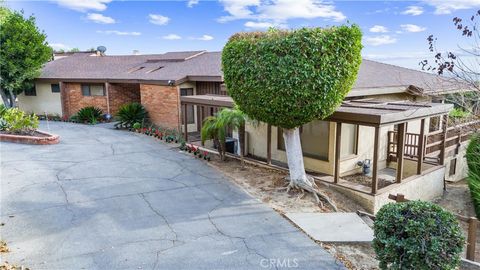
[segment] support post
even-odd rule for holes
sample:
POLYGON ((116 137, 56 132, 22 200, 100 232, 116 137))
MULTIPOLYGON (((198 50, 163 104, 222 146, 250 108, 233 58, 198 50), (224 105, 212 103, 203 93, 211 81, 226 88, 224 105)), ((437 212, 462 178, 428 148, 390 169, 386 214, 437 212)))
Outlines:
POLYGON ((373 162, 372 181, 372 194, 376 194, 378 190, 378 169, 379 149, 379 141, 380 127, 375 127, 374 143, 373 162))
POLYGON ((421 119, 419 141, 418 143, 417 154, 418 159, 417 164, 417 175, 418 175, 422 174, 423 166, 423 162, 425 150, 425 119, 421 119))
POLYGON ((403 176, 404 166, 405 136, 406 130, 405 126, 406 127, 405 123, 402 123, 398 125, 398 135, 397 140, 398 138, 397 145, 397 170, 396 181, 397 183, 401 183, 403 176))
POLYGON ((67 111, 67 96, 65 90, 65 85, 64 83, 60 81, 59 84, 60 92, 60 96, 62 113, 62 117, 70 117, 69 113, 67 111))
POLYGON ((105 88, 106 101, 108 102, 106 102, 107 108, 107 113, 110 114, 110 105, 109 92, 109 88, 110 84, 107 82, 106 81, 104 86, 105 88))
POLYGON ((340 164, 341 144, 341 137, 342 127, 342 123, 338 122, 336 124, 336 132, 335 151, 335 159, 334 183, 338 183, 339 182, 340 174, 340 164))
POLYGON ((183 115, 184 123, 184 134, 185 142, 188 142, 188 129, 187 112, 187 106, 189 105, 185 104, 184 105, 183 115))
POLYGON ((440 159, 439 161, 440 165, 444 165, 445 164, 446 148, 447 131, 448 121, 448 115, 444 114, 442 118, 442 141, 439 159, 440 159))
MULTIPOLYGON (((200 134, 201 136, 201 131, 203 127, 203 123, 205 116, 204 112, 205 110, 205 106, 201 105, 203 106, 200 106, 200 128, 199 132, 200 130, 200 134)), ((202 140, 201 145, 204 146, 204 142, 202 140)))
POLYGON ((267 127, 267 164, 271 164, 271 130, 272 128, 270 124, 268 124, 267 127))
POLYGON ((477 228, 478 222, 477 218, 471 216, 468 220, 468 230, 467 243, 467 247, 466 258, 469 260, 474 261, 475 259, 476 239, 477 228))

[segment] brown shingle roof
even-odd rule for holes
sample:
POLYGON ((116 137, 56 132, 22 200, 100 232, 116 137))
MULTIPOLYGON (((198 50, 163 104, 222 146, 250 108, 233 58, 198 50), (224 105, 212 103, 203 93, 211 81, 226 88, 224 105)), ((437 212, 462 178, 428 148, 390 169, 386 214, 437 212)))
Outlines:
MULTIPOLYGON (((155 81, 159 82, 172 80, 178 83, 196 77, 207 77, 217 81, 222 81, 221 62, 221 52, 191 51, 184 52, 170 52, 163 54, 114 56, 100 56, 81 54, 77 54, 47 63, 43 69, 39 79, 78 80, 84 79, 97 80, 120 80, 143 81, 155 81)), ((364 59, 361 65, 356 82, 351 92, 350 96, 374 94, 376 88, 380 92, 384 91, 403 92, 415 90, 417 94, 428 94, 442 90, 448 90, 454 88, 453 83, 441 77, 424 72, 364 59)))

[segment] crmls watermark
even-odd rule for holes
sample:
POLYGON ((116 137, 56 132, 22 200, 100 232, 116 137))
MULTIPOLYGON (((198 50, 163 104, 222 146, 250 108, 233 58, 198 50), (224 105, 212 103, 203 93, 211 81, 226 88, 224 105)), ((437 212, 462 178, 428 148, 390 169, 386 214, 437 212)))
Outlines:
POLYGON ((281 258, 271 258, 269 259, 261 259, 260 262, 260 266, 263 268, 267 269, 286 268, 298 268, 299 266, 298 259, 294 258, 293 259, 287 258, 279 259, 281 258))

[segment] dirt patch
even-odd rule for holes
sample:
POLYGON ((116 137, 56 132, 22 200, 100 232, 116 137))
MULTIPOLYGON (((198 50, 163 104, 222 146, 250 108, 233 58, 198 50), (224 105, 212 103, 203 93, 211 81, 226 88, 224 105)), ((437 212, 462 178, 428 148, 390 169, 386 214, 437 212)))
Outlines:
MULTIPOLYGON (((283 188, 286 184, 285 178, 288 176, 287 172, 249 164, 246 164, 243 170, 241 164, 238 160, 232 159, 228 159, 222 163, 215 155, 209 164, 221 171, 254 197, 262 201, 281 214, 288 212, 332 212, 332 209, 325 202, 323 209, 318 205, 311 194, 294 191, 287 193, 283 188)), ((349 269, 378 269, 378 263, 375 259, 375 254, 370 244, 335 244, 323 243, 316 241, 319 245, 323 247, 340 261, 349 269)), ((354 201, 329 187, 329 185, 321 182, 317 182, 321 191, 326 194, 334 201, 341 212, 356 212, 357 210, 366 211, 354 201)))
MULTIPOLYGON (((469 189, 466 180, 464 180, 454 183, 447 183, 447 187, 442 197, 434 201, 434 202, 448 210, 453 213, 468 217, 474 217, 476 216, 469 189)), ((480 261, 480 233, 477 229, 477 236, 475 256, 475 261, 480 261)), ((465 222, 460 222, 462 229, 466 238, 468 231, 468 224, 465 222)), ((466 246, 461 256, 465 257, 466 246)))
POLYGON ((6 242, 2 240, 0 240, 0 253, 6 253, 10 251, 8 247, 6 242))
MULTIPOLYGON (((362 185, 370 188, 372 185, 372 177, 365 175, 361 173, 351 175, 347 176, 342 176, 342 179, 350 182, 360 184, 362 185)), ((394 183, 392 182, 380 177, 378 177, 378 188, 382 188, 390 185, 394 183)))

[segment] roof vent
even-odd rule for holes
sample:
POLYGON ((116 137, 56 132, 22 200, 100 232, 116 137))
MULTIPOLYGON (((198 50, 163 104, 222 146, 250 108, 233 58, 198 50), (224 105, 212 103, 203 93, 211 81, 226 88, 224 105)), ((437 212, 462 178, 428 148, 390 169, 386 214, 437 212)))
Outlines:
POLYGON ((105 46, 98 46, 97 49, 97 55, 102 56, 104 56, 107 49, 105 46))
POLYGON ((150 73, 154 72, 163 68, 163 66, 159 66, 159 67, 153 69, 146 72, 146 73, 150 73))

